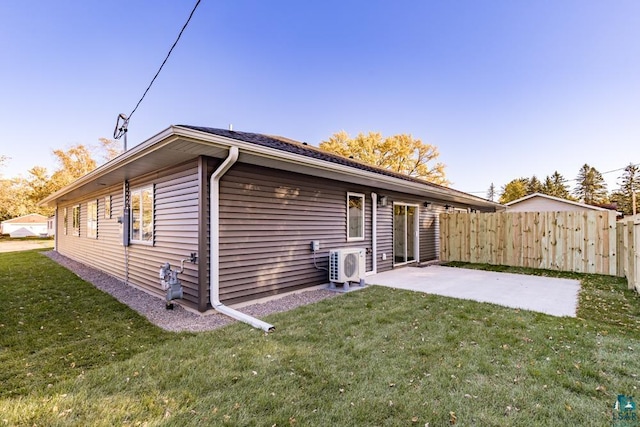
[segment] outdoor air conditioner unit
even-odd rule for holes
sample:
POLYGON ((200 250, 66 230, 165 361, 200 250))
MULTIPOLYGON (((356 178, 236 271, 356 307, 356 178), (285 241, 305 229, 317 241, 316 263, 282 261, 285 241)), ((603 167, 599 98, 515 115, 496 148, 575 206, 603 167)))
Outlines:
POLYGON ((363 287, 364 281, 366 265, 365 258, 365 249, 361 248, 344 248, 330 251, 329 258, 329 273, 330 287, 335 288, 335 283, 343 283, 345 289, 349 289, 349 282, 357 282, 363 287))

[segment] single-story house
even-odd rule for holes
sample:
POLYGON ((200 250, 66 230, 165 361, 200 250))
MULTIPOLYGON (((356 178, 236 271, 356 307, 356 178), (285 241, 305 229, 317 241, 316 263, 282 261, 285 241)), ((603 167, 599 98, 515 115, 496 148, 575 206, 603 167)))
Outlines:
POLYGON ((328 282, 329 254, 333 249, 362 248, 362 269, 368 274, 439 258, 438 214, 446 210, 461 209, 489 212, 503 209, 502 205, 462 192, 368 165, 281 137, 219 129, 181 125, 170 127, 43 200, 56 211, 55 249, 63 255, 101 270, 148 292, 163 295, 158 271, 166 261, 175 266, 195 252, 197 263, 186 262, 181 277, 184 293, 181 304, 202 312, 232 304, 317 285, 328 282))
POLYGON ((1 234, 9 234, 11 238, 22 237, 30 237, 47 235, 47 217, 39 214, 34 213, 3 221, 0 224, 1 234))
POLYGON ((608 211, 608 209, 560 198, 539 193, 534 193, 529 195, 505 204, 508 212, 547 212, 570 211, 583 211, 587 210, 600 211, 608 211))

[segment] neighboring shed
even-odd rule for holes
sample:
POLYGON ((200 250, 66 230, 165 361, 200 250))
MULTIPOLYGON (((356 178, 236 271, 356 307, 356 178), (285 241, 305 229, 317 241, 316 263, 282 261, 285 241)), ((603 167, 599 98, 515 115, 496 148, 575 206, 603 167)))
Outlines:
POLYGON ((8 234, 12 237, 27 237, 47 235, 47 217, 39 214, 29 214, 0 222, 1 234, 8 234))
POLYGON ((406 265, 438 259, 438 215, 446 206, 490 212, 503 208, 499 204, 455 190, 371 166, 284 138, 252 133, 188 126, 172 126, 48 197, 42 203, 56 208, 56 250, 66 256, 104 271, 130 284, 159 295, 163 294, 158 278, 158 270, 165 261, 175 265, 195 251, 198 257, 197 265, 187 263, 181 276, 185 290, 183 304, 201 311, 223 303, 237 303, 329 282, 327 271, 330 249, 363 248, 366 273, 374 273, 406 265), (319 250, 312 251, 311 241, 319 242, 319 250))
POLYGON ((607 211, 607 209, 595 206, 568 200, 539 193, 535 193, 521 198, 505 204, 508 212, 543 212, 566 211, 582 211, 586 210, 607 211))

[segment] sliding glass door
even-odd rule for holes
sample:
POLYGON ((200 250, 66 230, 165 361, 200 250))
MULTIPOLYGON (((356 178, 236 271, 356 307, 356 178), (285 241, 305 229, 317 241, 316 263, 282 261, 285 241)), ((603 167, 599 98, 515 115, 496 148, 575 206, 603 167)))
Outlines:
POLYGON ((394 211, 393 222, 394 232, 393 236, 394 258, 394 265, 399 265, 409 263, 417 260, 418 254, 418 206, 398 203, 394 203, 393 209, 394 211))

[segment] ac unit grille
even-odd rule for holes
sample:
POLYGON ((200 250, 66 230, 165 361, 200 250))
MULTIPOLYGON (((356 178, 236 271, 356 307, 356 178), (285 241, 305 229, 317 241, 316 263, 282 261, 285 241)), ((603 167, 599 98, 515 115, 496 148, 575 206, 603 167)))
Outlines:
POLYGON ((347 248, 330 251, 329 262, 329 282, 336 283, 357 282, 364 278, 365 264, 364 249, 358 248, 347 248))
POLYGON ((358 266, 358 256, 354 253, 349 253, 344 256, 343 264, 344 274, 348 277, 352 277, 356 274, 358 266))
POLYGON ((339 252, 335 251, 331 251, 333 252, 330 252, 329 271, 329 280, 332 282, 337 282, 338 280, 339 264, 339 252))

